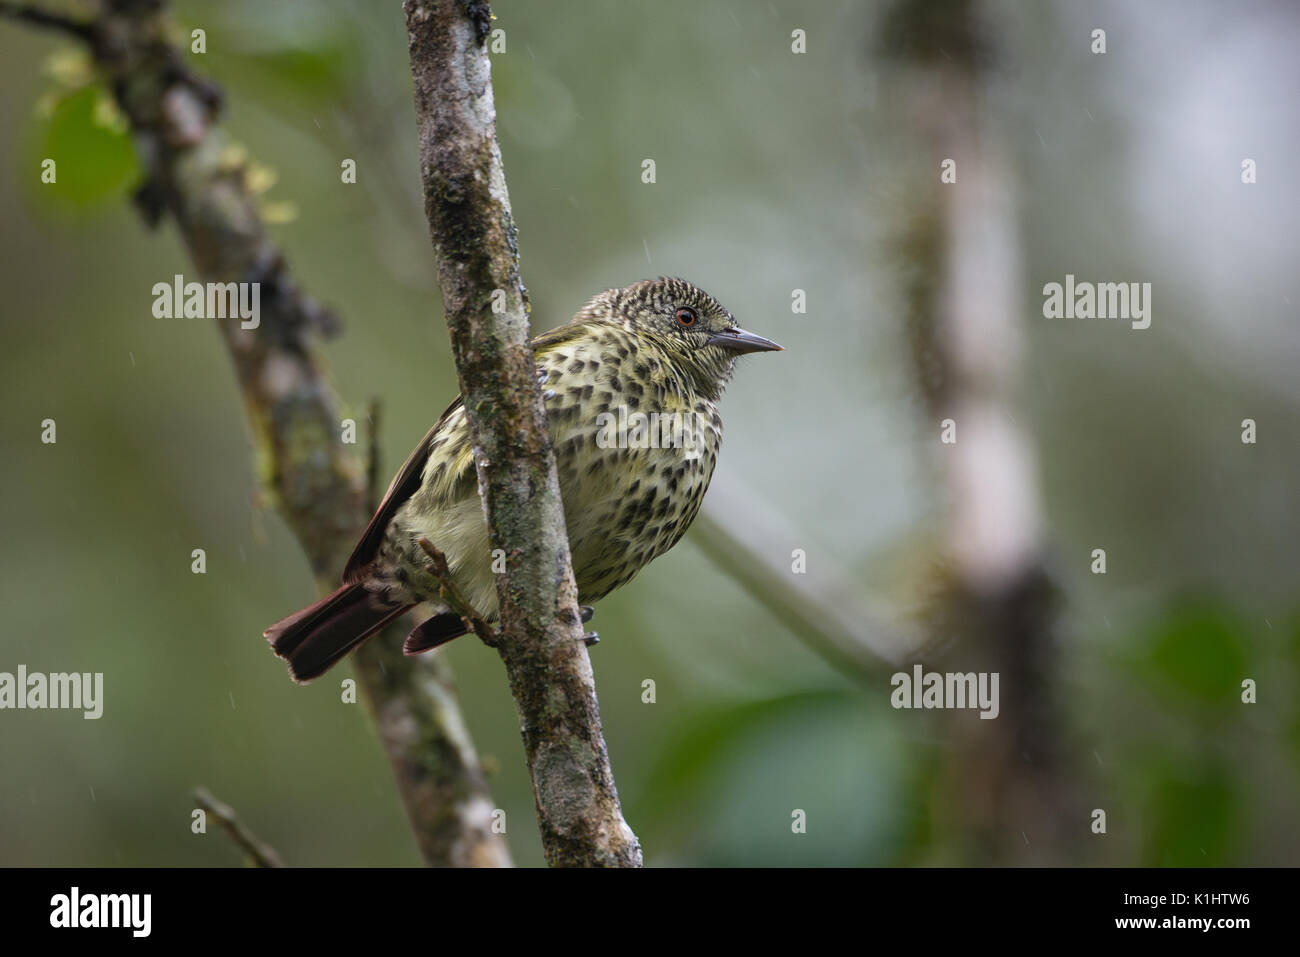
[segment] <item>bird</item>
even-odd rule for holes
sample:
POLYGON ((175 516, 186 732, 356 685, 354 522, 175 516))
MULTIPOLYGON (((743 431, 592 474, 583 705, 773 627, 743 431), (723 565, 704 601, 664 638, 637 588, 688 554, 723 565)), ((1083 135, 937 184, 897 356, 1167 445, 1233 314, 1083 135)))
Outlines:
MULTIPOLYGON (((662 277, 606 290, 591 298, 570 321, 530 340, 555 457, 575 580, 586 621, 593 604, 630 581, 639 571, 678 542, 697 516, 713 473, 721 443, 722 422, 716 407, 741 355, 783 349, 778 343, 739 327, 734 316, 715 297, 682 278, 662 277)), ((264 636, 299 684, 320 676, 377 631, 418 604, 431 603, 433 615, 414 628, 402 646, 406 655, 423 653, 467 632, 467 622, 442 601, 441 582, 430 569, 425 544, 432 543, 443 555, 455 588, 488 623, 497 620, 498 604, 488 527, 478 489, 473 440, 462 398, 458 397, 441 415, 398 472, 347 562, 338 590, 266 629, 264 636)))

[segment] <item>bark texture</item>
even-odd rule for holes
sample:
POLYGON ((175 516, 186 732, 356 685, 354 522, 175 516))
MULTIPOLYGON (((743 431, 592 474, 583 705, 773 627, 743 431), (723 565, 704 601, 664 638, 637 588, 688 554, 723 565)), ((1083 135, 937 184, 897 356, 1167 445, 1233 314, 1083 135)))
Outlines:
POLYGON ((490 65, 485 45, 492 19, 487 3, 462 0, 407 0, 404 4, 413 77, 424 198, 447 322, 468 418, 474 435, 479 485, 489 523, 491 547, 505 552, 505 573, 498 575, 502 636, 499 646, 519 716, 545 854, 551 866, 640 866, 640 845, 623 818, 601 728, 593 676, 581 624, 555 464, 528 338, 528 300, 519 275, 516 236, 496 134, 490 65))

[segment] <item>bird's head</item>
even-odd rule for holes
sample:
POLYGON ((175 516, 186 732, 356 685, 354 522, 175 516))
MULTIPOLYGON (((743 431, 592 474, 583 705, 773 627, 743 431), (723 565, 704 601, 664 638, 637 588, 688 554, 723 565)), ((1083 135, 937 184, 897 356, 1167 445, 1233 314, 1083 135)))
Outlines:
POLYGON ((741 329, 732 314, 714 297, 686 280, 672 277, 661 277, 606 291, 593 299, 580 316, 618 324, 627 331, 654 344, 680 370, 693 378, 696 388, 716 399, 731 376, 736 358, 745 353, 783 350, 782 346, 768 339, 741 329))

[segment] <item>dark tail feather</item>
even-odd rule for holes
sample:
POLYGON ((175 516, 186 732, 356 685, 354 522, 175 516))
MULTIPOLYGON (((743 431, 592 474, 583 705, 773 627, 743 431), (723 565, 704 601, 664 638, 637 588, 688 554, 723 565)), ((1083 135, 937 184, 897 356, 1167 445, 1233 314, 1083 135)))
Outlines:
POLYGON ((411 606, 386 604, 376 595, 359 583, 343 586, 322 600, 276 623, 264 633, 276 654, 288 662, 291 677, 297 682, 304 683, 320 676, 351 650, 387 623, 401 615, 411 606))
POLYGON ((454 613, 447 612, 438 614, 415 627, 408 636, 403 645, 403 652, 407 655, 415 655, 429 650, 465 634, 467 630, 463 620, 454 613))

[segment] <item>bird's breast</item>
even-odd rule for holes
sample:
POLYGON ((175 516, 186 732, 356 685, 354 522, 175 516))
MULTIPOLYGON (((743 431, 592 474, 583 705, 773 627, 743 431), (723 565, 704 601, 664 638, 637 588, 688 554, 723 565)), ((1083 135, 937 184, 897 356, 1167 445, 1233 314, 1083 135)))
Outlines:
MULTIPOLYGON (((712 475, 721 442, 722 423, 714 403, 691 387, 690 381, 664 354, 629 335, 603 331, 538 353, 537 364, 546 374, 543 389, 580 601, 593 603, 631 579, 644 565, 674 546, 695 519, 712 475)), ((396 602, 437 599, 439 585, 425 570, 425 558, 415 541, 425 536, 442 550, 465 596, 490 618, 496 616, 497 604, 489 540, 475 481, 471 438, 463 410, 455 410, 433 440, 419 490, 397 511, 380 549, 378 581, 396 602)))
POLYGON ((545 357, 548 422, 554 444, 575 573, 582 601, 595 601, 632 578, 647 563, 673 546, 695 518, 711 478, 721 442, 721 420, 713 403, 689 388, 685 377, 676 374, 664 356, 628 343, 597 341, 569 346, 545 357))

